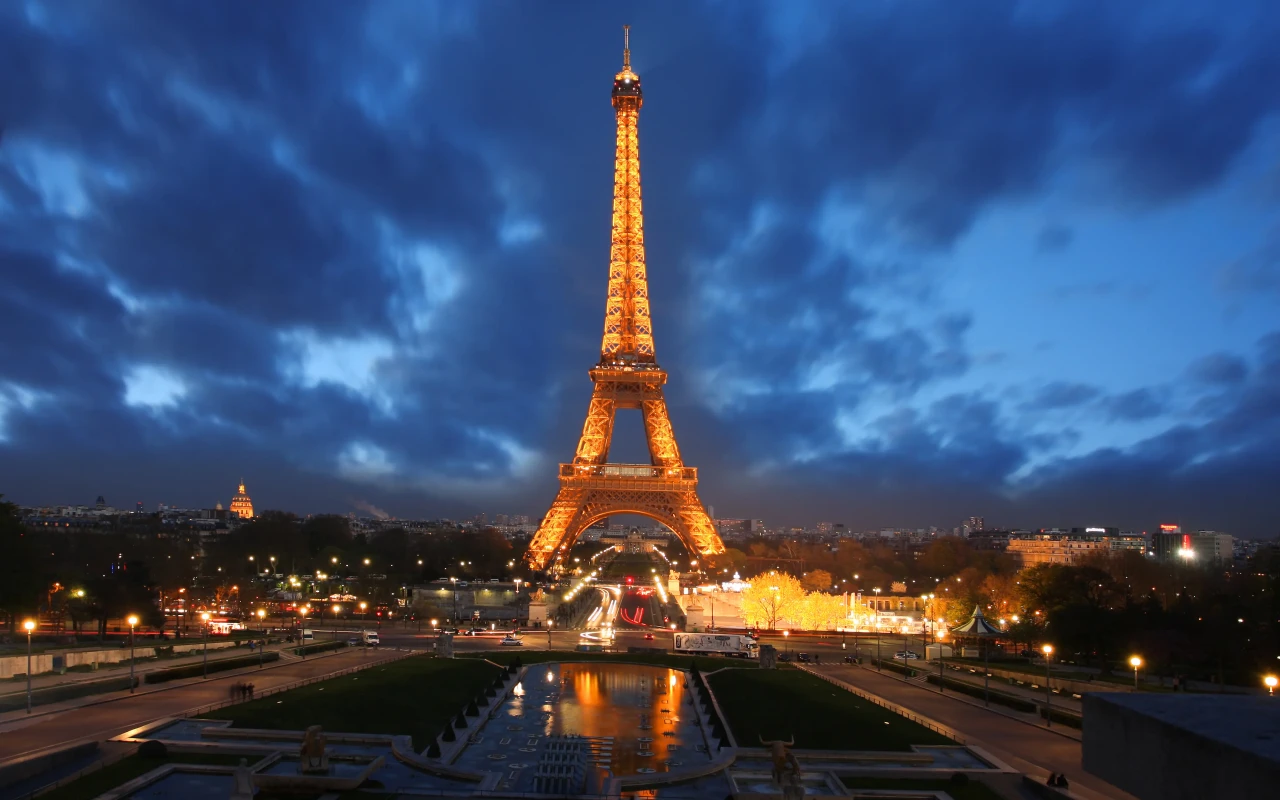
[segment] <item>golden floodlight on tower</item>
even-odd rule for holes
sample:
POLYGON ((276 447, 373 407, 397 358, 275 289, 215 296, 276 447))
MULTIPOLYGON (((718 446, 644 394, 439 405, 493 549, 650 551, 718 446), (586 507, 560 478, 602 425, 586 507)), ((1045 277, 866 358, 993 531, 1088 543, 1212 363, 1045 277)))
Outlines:
POLYGON ((573 462, 560 465, 560 490, 527 551, 526 560, 533 569, 560 571, 562 560, 584 529, 614 514, 639 514, 666 525, 680 537, 691 553, 706 560, 723 553, 725 548, 697 494, 697 469, 683 465, 662 390, 668 374, 657 364, 651 323, 644 241, 638 149, 638 113, 644 102, 640 78, 631 68, 628 25, 624 27, 623 69, 616 74, 611 92, 616 121, 615 167, 609 277, 600 360, 589 372, 594 387, 582 433, 573 462), (608 459, 615 417, 620 408, 641 411, 651 462, 647 464, 611 464, 608 459))

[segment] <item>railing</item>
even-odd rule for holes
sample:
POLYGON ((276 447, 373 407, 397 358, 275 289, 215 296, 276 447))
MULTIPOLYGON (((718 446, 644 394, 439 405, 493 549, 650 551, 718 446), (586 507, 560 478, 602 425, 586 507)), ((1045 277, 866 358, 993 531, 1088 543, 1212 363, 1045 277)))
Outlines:
POLYGON ((589 478, 595 477, 612 478, 620 478, 647 481, 697 481, 697 467, 668 467, 633 464, 610 464, 600 465, 578 464, 560 464, 560 477, 589 478))
POLYGON ((961 744, 967 743, 964 737, 953 729, 916 714, 897 704, 860 689, 848 683, 816 671, 804 665, 796 665, 805 672, 846 690, 876 705, 880 706, 961 744))

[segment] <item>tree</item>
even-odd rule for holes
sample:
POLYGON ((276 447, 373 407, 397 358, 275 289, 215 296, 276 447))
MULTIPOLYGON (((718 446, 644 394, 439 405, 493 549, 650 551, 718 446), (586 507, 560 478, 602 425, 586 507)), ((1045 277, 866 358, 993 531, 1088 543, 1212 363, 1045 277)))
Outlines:
POLYGON ((38 607, 40 594, 45 585, 42 572, 43 550, 38 554, 33 539, 35 535, 27 531, 15 504, 0 500, 0 565, 4 565, 4 577, 0 581, 0 609, 7 617, 7 628, 12 633, 16 631, 19 615, 34 613, 38 607))
POLYGON ((831 573, 822 569, 816 569, 807 573, 802 577, 801 582, 802 586, 807 590, 813 592, 826 592, 830 591, 833 585, 833 578, 831 573))
POLYGON ((844 625, 847 617, 846 603, 843 597, 821 592, 812 592, 805 596, 803 600, 796 604, 797 612, 794 618, 788 616, 788 620, 805 630, 831 630, 844 625))
POLYGON ((752 579, 751 584, 743 593, 742 608, 747 624, 768 629, 775 629, 779 620, 797 612, 797 605, 803 601, 805 593, 799 581, 793 576, 785 572, 770 571, 752 579))

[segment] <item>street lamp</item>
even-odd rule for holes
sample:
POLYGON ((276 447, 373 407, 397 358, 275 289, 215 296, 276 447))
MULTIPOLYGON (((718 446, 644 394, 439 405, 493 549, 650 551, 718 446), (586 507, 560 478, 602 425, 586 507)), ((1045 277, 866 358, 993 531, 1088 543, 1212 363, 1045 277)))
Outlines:
POLYGON ((789 657, 789 630, 783 630, 784 641, 784 645, 785 651, 789 657))
POLYGON ((23 627, 27 634, 28 638, 27 669, 27 714, 31 714, 32 710, 32 685, 31 681, 32 675, 32 634, 36 626, 36 621, 28 619, 24 621, 23 627))
POLYGON ((341 610, 341 606, 335 603, 332 607, 333 612, 335 621, 335 627, 338 623, 338 616, 341 610))
POLYGON ((1051 727, 1051 717, 1052 713, 1051 700, 1051 656, 1054 651, 1053 645, 1048 644, 1044 644, 1041 649, 1044 654, 1046 667, 1046 727, 1051 727))
POLYGON ((127 619, 130 629, 130 693, 134 693, 135 689, 134 677, 135 675, 134 652, 134 634, 135 628, 140 619, 135 615, 130 615, 127 619))
POLYGON ((259 647, 260 665, 260 669, 263 669, 264 655, 264 651, 267 644, 267 630, 265 624, 266 610, 261 608, 257 610, 257 614, 263 635, 261 643, 259 647))
POLYGON ((1269 696, 1274 696, 1274 691, 1278 684, 1278 680, 1276 676, 1272 675, 1269 675, 1264 678, 1264 683, 1267 687, 1269 692, 1269 696))
POLYGON ((367 607, 367 602, 363 601, 359 603, 360 612, 361 610, 362 626, 363 626, 365 620, 365 616, 367 607))
POLYGON ((673 653, 676 646, 676 637, 677 623, 670 623, 670 628, 672 633, 673 641, 673 653))
POLYGON ((302 626, 300 629, 299 651, 302 659, 305 660, 305 618, 309 611, 309 606, 304 606, 299 609, 299 613, 302 619, 302 626))
POLYGON ((450 577, 449 579, 452 585, 453 605, 453 616, 450 618, 456 622, 457 620, 457 595, 456 588, 458 579, 455 577, 450 577))
POLYGON ((548 619, 547 622, 548 647, 548 651, 550 651, 552 646, 552 628, 554 624, 554 619, 548 619))
POLYGON ((207 647, 208 643, 209 625, 210 616, 208 612, 203 612, 201 616, 203 632, 203 661, 204 679, 208 678, 208 651, 207 647))
POLYGON ((1138 672, 1143 662, 1141 658, 1135 655, 1129 659, 1129 663, 1134 671, 1134 687, 1136 691, 1139 688, 1138 677, 1138 672))

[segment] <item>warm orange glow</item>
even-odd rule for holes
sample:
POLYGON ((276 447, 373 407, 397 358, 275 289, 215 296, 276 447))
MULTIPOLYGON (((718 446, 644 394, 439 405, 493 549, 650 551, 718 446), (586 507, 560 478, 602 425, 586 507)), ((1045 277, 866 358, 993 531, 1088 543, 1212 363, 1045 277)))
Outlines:
POLYGON ((36 627, 36 621, 28 619, 23 622, 23 629, 29 633, 33 631, 36 627))
POLYGON ((558 569, 557 554, 571 546, 585 528, 614 513, 630 513, 646 516, 671 528, 694 554, 705 558, 723 553, 724 546, 697 494, 697 471, 683 465, 662 390, 668 374, 658 367, 652 333, 643 226, 638 147, 638 113, 643 103, 639 77, 629 67, 629 55, 624 55, 624 69, 616 75, 612 101, 616 120, 615 167, 609 278, 600 362, 590 371, 594 389, 573 464, 561 464, 560 490, 528 549, 525 560, 534 569, 558 569), (642 413, 651 463, 647 465, 606 465, 618 409, 638 409, 642 413))
POLYGON ((1141 666, 1143 662, 1141 658, 1137 656, 1133 656, 1129 659, 1129 663, 1132 668, 1136 670, 1141 666))
POLYGON ((238 492, 232 499, 229 510, 231 514, 236 515, 243 519, 248 519, 254 517, 254 512, 252 502, 247 494, 243 480, 238 485, 238 492))
POLYGON ((127 622, 131 628, 137 626, 139 623, 139 618, 135 615, 131 615, 127 618, 127 622))
POLYGON ((1053 654, 1054 650, 1053 646, 1049 644, 1045 644, 1042 648, 1043 653, 1047 656, 1053 654))

